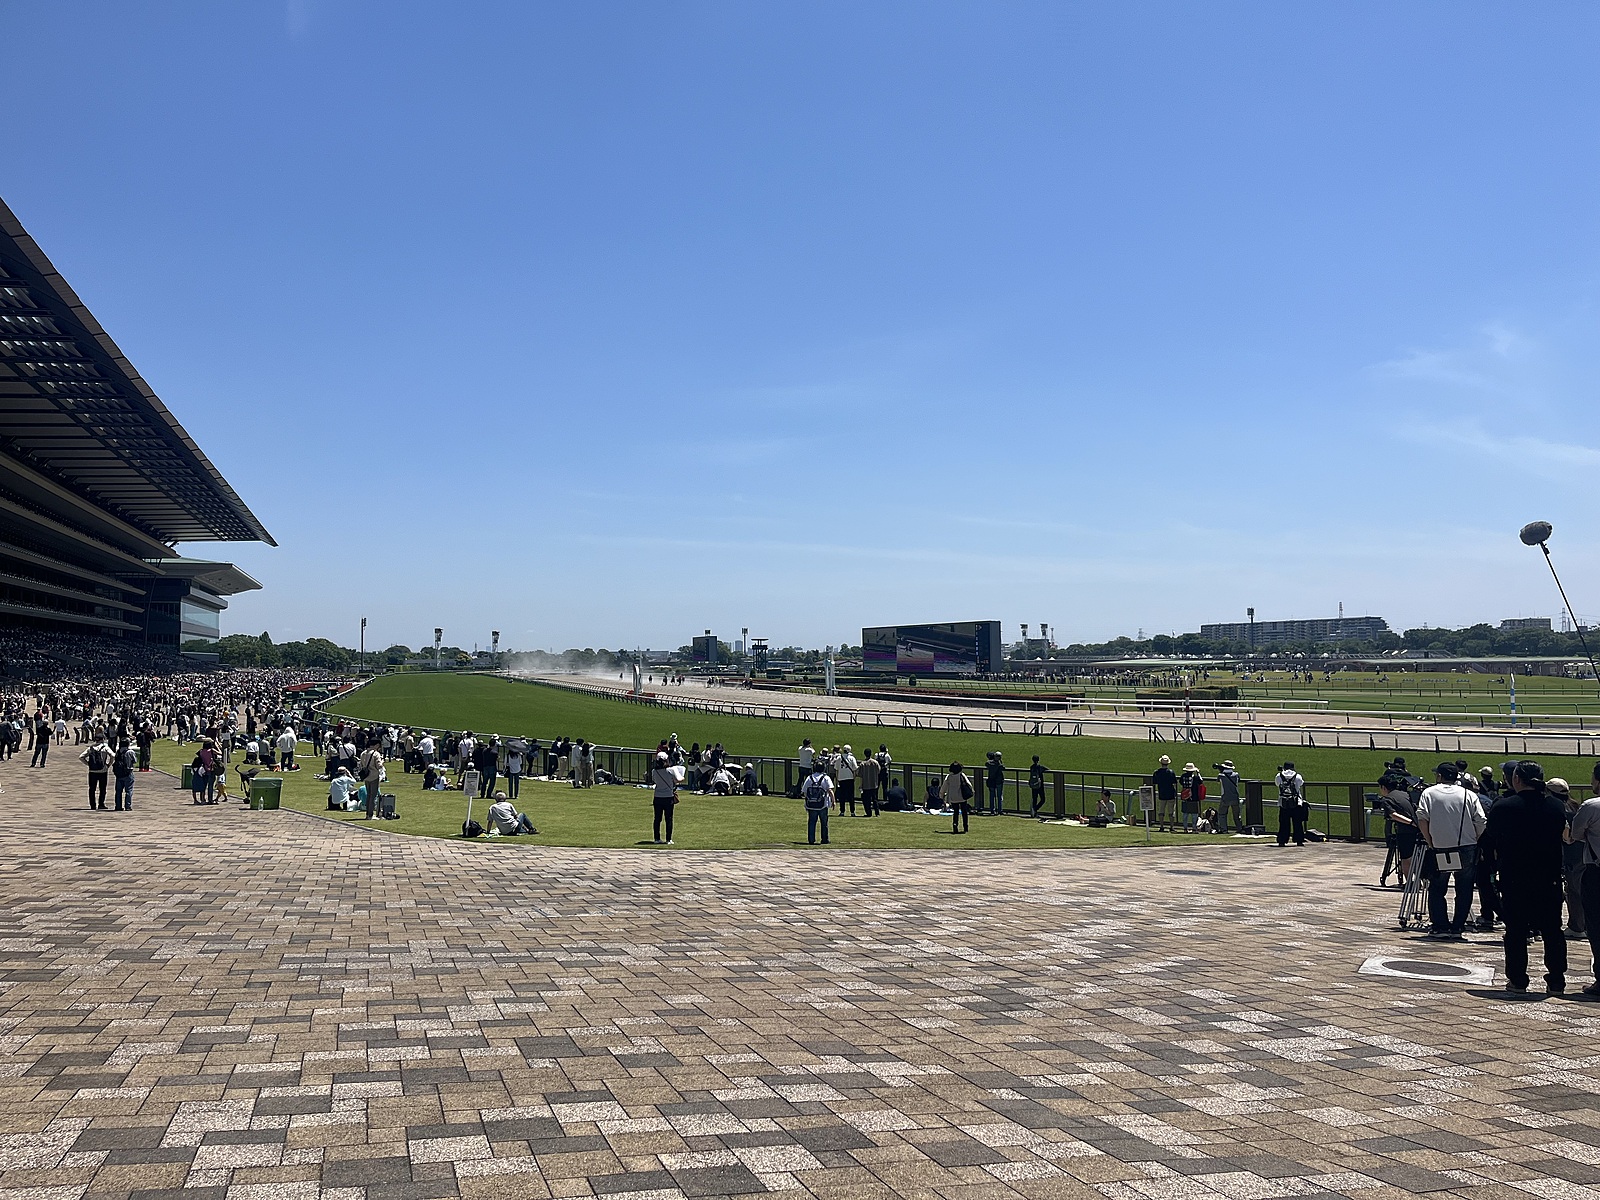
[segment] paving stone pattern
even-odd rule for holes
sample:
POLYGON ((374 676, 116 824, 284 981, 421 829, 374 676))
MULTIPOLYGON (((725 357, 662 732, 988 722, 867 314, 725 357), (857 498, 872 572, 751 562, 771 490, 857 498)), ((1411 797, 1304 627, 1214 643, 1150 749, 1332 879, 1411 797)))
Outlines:
MULTIPOLYGON (((258 1200, 591 1196, 638 1200, 776 1193, 786 1197, 1106 1197, 1112 1200, 1410 1196, 1600 1198, 1600 1009, 1569 1000, 1518 1004, 1451 985, 1356 975, 1360 963, 1385 949, 1444 961, 1495 961, 1494 944, 1423 948, 1392 930, 1393 895, 1369 889, 1381 849, 1342 846, 1087 852, 621 852, 457 844, 354 829, 297 814, 195 808, 160 775, 141 776, 135 813, 88 813, 68 747, 42 772, 0 763, 0 1198, 258 1200)), ((647 826, 648 794, 618 792, 647 826)))

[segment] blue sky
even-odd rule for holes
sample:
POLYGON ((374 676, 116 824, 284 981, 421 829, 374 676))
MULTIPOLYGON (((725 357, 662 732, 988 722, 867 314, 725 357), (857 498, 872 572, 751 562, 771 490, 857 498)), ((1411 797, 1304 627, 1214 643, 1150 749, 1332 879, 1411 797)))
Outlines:
POLYGON ((1589 4, 471 3, 0 3, 10 83, 0 193, 282 545, 188 548, 232 557, 267 586, 235 602, 228 629, 350 641, 364 613, 375 641, 484 643, 494 627, 512 647, 679 645, 705 627, 806 644, 857 640, 862 624, 979 618, 1051 623, 1066 641, 1189 629, 1211 620, 1378 613, 1399 627, 1557 613, 1560 599, 1515 530, 1542 517, 1579 613, 1600 613, 1594 495, 1600 191, 1600 10, 1589 4))

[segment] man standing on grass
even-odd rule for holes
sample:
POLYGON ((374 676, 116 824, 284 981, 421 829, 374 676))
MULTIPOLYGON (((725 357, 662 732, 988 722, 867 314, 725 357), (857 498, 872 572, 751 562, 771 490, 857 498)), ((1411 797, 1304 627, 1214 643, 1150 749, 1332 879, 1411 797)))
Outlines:
POLYGON ((1528 943, 1532 933, 1539 933, 1543 943, 1546 991, 1554 996, 1564 993, 1568 951, 1560 917, 1563 894, 1562 844, 1567 825, 1564 804, 1546 791, 1542 766, 1534 761, 1521 761, 1515 767, 1511 779, 1513 794, 1499 799, 1490 810, 1481 844, 1491 848, 1499 868, 1507 993, 1523 996, 1529 990, 1528 943))
POLYGON ((375 738, 362 753, 359 762, 359 777, 364 784, 365 816, 368 820, 375 819, 379 814, 378 796, 384 770, 384 761, 380 743, 375 738))
POLYGON ((843 817, 846 802, 850 807, 850 815, 855 816, 855 781, 858 764, 849 745, 844 745, 835 762, 838 775, 838 795, 839 809, 843 817))
POLYGON ((830 775, 819 765, 814 765, 802 783, 801 792, 807 816, 807 830, 808 844, 816 844, 819 826, 823 845, 829 844, 829 812, 834 804, 834 784, 830 775))
POLYGON ((1033 755, 1029 771, 1029 782, 1031 801, 1031 814, 1034 818, 1043 820, 1040 813, 1045 803, 1045 777, 1046 769, 1041 763, 1040 756, 1033 755))
POLYGON ((865 816, 870 817, 877 816, 880 810, 879 799, 879 783, 881 770, 874 756, 866 752, 859 763, 859 780, 861 788, 861 798, 865 816))
POLYGON ((280 769, 285 772, 294 771, 298 769, 295 763, 295 755, 297 748, 298 736, 294 726, 290 724, 285 727, 276 740, 276 745, 279 753, 280 769))
POLYGON ((1155 791, 1156 810, 1155 815, 1159 831, 1167 831, 1170 824, 1176 824, 1176 810, 1178 795, 1177 774, 1172 770, 1170 757, 1162 754, 1158 761, 1158 767, 1150 778, 1155 791))

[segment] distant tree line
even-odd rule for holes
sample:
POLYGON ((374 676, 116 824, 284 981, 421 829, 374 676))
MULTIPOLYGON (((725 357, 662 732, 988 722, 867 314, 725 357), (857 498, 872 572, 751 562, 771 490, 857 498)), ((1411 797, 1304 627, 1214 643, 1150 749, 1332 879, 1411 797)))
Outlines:
POLYGON ((1019 657, 1032 659, 1090 657, 1165 657, 1175 655, 1192 655, 1208 657, 1241 657, 1271 653, 1319 655, 1325 652, 1354 655, 1375 655, 1398 650, 1424 652, 1441 657, 1525 656, 1530 657, 1582 657, 1583 651, 1578 634, 1542 629, 1502 630, 1485 622, 1462 629, 1421 628, 1369 639, 1310 642, 1277 643, 1253 649, 1245 642, 1206 638, 1195 632, 1176 636, 1156 635, 1141 641, 1123 637, 1096 644, 1075 643, 1048 653, 1042 650, 1019 657))

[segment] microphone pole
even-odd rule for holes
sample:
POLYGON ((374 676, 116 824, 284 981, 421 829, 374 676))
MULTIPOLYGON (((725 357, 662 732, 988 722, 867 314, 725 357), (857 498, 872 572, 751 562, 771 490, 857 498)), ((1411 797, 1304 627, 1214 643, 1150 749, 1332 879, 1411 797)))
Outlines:
POLYGON ((1519 535, 1524 544, 1533 545, 1537 544, 1542 551, 1567 611, 1573 617, 1573 624, 1596 681, 1600 685, 1600 669, 1596 668, 1594 657, 1588 646, 1582 624, 1577 618, 1554 566, 1547 542, 1554 528, 1547 522, 1532 522, 1523 528, 1519 535))

